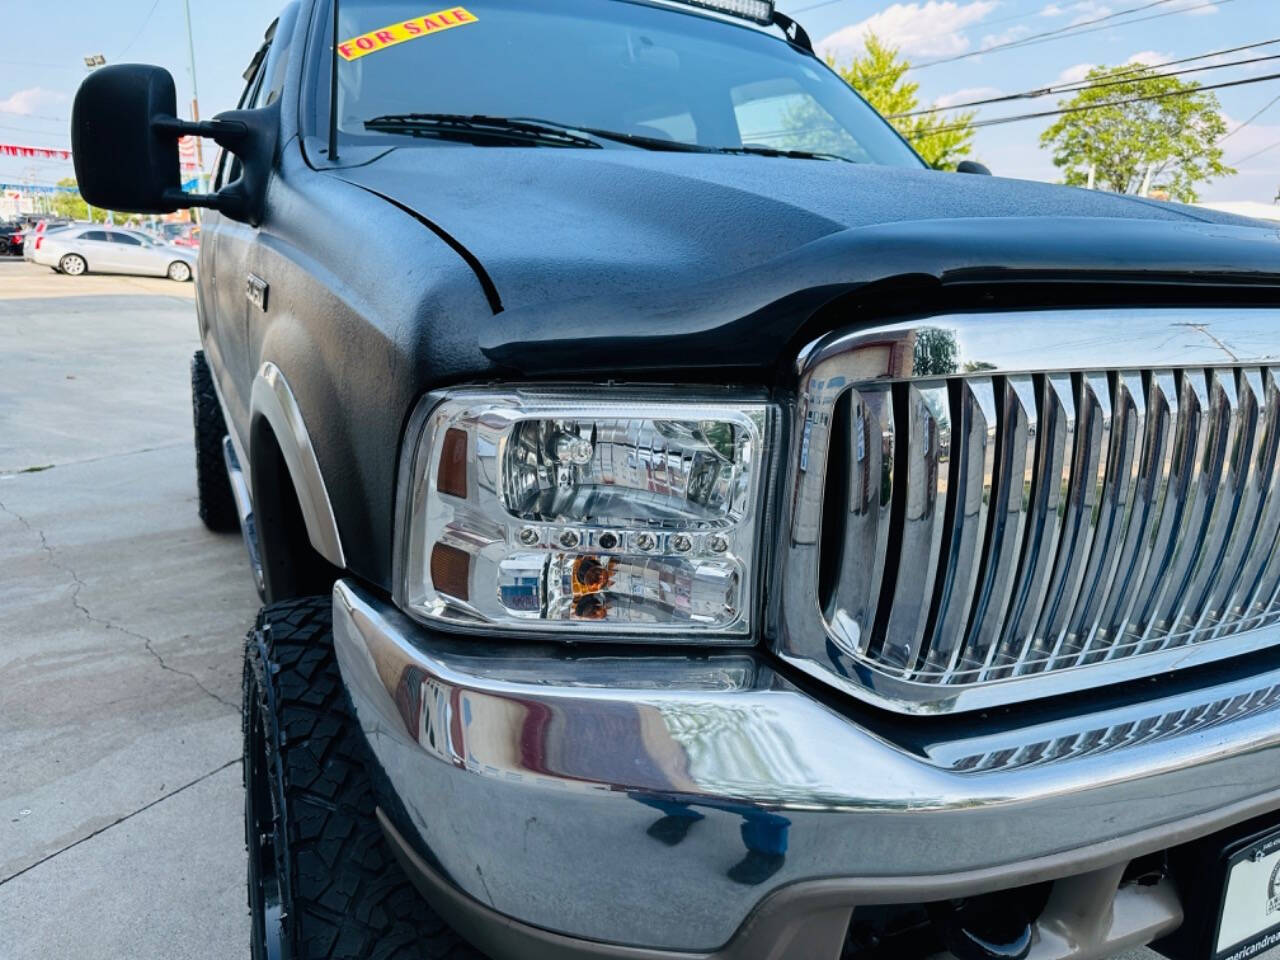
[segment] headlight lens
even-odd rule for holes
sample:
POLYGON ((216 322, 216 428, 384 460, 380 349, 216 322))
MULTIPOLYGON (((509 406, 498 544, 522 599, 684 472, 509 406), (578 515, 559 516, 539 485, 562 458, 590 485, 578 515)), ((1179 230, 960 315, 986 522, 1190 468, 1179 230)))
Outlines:
POLYGON ((404 520, 400 603, 409 613, 427 620, 508 630, 621 635, 636 639, 737 638, 750 632, 756 574, 755 563, 771 408, 757 399, 689 402, 647 392, 630 399, 590 400, 584 392, 519 391, 500 393, 462 390, 445 395, 428 415, 412 461, 404 520))

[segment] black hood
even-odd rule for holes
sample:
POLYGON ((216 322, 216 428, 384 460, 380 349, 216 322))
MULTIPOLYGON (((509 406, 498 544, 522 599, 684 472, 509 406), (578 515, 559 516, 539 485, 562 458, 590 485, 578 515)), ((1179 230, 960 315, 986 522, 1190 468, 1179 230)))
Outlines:
MULTIPOLYGON (((506 321, 481 334, 486 354, 505 364, 529 351, 566 360, 561 335, 582 345, 583 319, 589 316, 616 352, 622 331, 648 339, 706 331, 762 312, 790 296, 796 317, 852 286, 908 274, 941 276, 958 271, 1027 269, 1110 274, 1151 271, 1280 278, 1280 231, 1273 225, 1198 208, 1027 181, 826 161, 609 149, 595 150, 441 147, 397 149, 340 176, 392 200, 453 238, 490 280, 506 321)), ((513 364, 527 370, 534 359, 513 364)))

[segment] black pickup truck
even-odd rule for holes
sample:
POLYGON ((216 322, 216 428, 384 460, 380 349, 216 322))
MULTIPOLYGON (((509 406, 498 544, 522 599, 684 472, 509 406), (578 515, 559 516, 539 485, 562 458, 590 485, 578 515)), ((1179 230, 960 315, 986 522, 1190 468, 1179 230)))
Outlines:
POLYGON ((1280 937, 1280 354, 1280 242, 1275 227, 1143 199, 932 169, 815 55, 803 29, 764 0, 482 0, 431 12, 404 0, 297 0, 281 13, 249 67, 240 108, 199 124, 177 119, 173 79, 160 67, 109 65, 86 78, 74 106, 73 137, 80 188, 95 207, 149 213, 205 207, 196 307, 202 348, 192 367, 200 515, 212 530, 242 530, 265 605, 245 650, 245 775, 253 957, 716 960, 956 957, 1102 958, 1146 942, 1181 960, 1253 956, 1280 937), (176 139, 210 137, 223 148, 209 195, 180 191, 176 139))

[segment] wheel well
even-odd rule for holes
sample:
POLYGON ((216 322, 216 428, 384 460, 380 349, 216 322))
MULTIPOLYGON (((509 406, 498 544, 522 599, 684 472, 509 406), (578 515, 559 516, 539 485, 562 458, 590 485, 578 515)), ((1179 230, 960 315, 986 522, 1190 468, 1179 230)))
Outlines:
POLYGON ((266 599, 270 602, 328 593, 341 572, 311 545, 295 484, 274 432, 265 417, 258 417, 253 424, 250 437, 252 494, 255 526, 263 565, 266 599))

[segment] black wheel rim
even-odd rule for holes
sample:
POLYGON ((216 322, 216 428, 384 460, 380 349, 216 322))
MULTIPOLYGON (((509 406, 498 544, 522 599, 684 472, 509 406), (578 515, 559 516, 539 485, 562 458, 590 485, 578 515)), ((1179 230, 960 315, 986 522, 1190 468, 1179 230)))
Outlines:
POLYGON ((266 738, 261 714, 256 709, 253 714, 249 751, 247 755, 246 816, 253 954, 256 960, 280 960, 284 957, 282 920, 283 912, 277 857, 277 838, 278 822, 272 797, 266 738))

